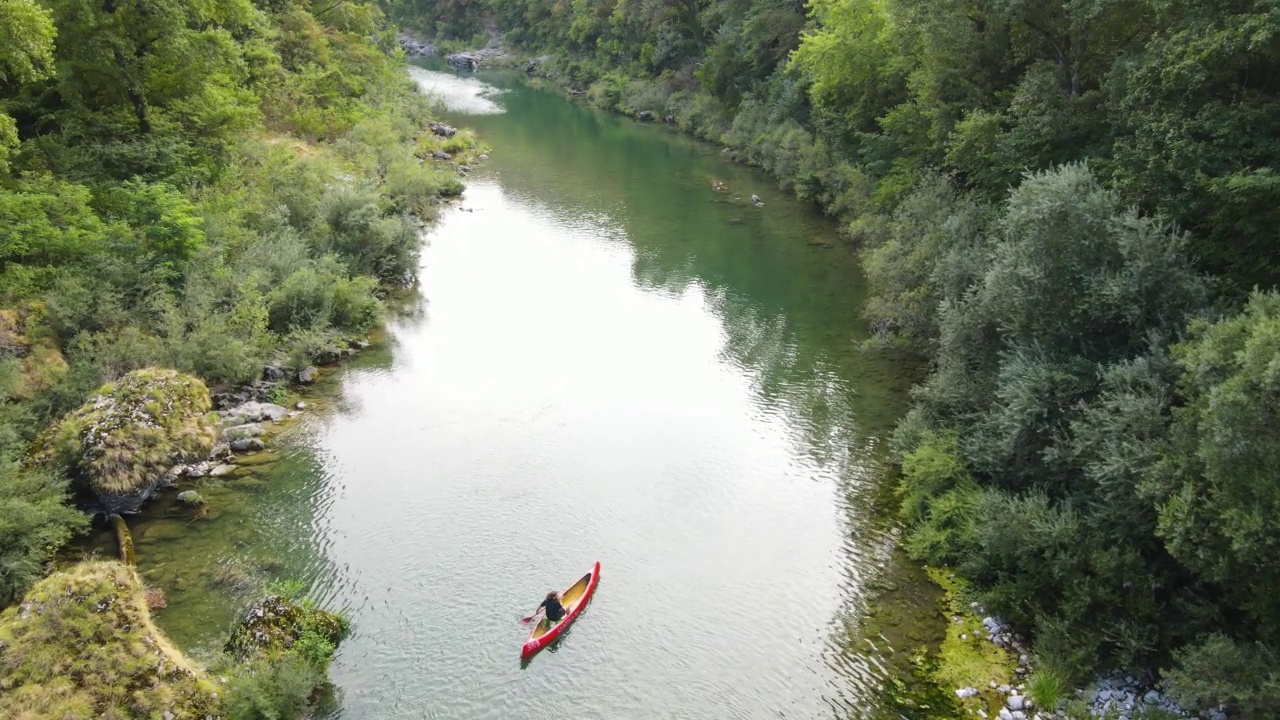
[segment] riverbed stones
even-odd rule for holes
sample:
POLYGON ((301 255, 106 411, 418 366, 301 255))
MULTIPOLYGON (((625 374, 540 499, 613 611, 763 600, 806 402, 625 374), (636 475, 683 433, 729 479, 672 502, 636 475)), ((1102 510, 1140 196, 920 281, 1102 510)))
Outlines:
POLYGON ((428 123, 428 128, 435 135, 448 138, 453 136, 457 133, 457 129, 445 123, 435 121, 428 123))
POLYGON ((309 366, 298 372, 298 382, 302 384, 310 384, 315 382, 318 376, 319 370, 313 366, 309 366))
POLYGON ((197 491, 191 490, 187 490, 178 494, 177 501, 184 504, 192 506, 197 506, 202 504, 205 502, 202 496, 197 491))
POLYGON ((236 465, 222 464, 212 469, 209 473, 210 477, 221 477, 229 475, 237 470, 236 465))
POLYGON ((233 451, 238 453, 253 452, 261 451, 265 449, 265 444, 260 440, 256 438, 246 438, 233 441, 230 446, 233 451))
POLYGON ((1022 710, 1024 706, 1025 700, 1024 696, 1012 694, 1006 699, 1006 706, 1012 710, 1022 710))
POLYGON ((955 690, 955 693, 957 697, 962 699, 976 696, 979 692, 976 688, 970 687, 966 687, 955 690))
POLYGON ((255 423, 246 423, 225 428, 222 432, 221 438, 229 442, 233 442, 243 439, 258 437, 264 434, 264 430, 261 424, 255 423))
POLYGON ((287 412, 286 408, 277 404, 250 401, 232 408, 221 413, 224 425, 234 426, 249 423, 259 423, 269 421, 278 421, 285 417, 287 412))

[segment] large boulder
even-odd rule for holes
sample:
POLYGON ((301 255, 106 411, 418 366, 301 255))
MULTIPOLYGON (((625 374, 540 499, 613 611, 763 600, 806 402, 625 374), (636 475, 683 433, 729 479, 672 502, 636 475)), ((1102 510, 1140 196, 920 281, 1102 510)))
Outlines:
POLYGON ((0 718, 195 718, 222 717, 217 685, 199 668, 182 655, 152 623, 142 585, 133 569, 119 562, 89 562, 58 572, 36 584, 19 604, 0 615, 0 718))
POLYGON ((88 403, 68 414, 38 437, 32 452, 33 462, 67 473, 84 483, 108 515, 135 512, 168 477, 168 471, 176 464, 204 459, 213 447, 218 435, 207 389, 200 380, 169 369, 144 369, 130 372, 121 379, 101 387, 88 403))

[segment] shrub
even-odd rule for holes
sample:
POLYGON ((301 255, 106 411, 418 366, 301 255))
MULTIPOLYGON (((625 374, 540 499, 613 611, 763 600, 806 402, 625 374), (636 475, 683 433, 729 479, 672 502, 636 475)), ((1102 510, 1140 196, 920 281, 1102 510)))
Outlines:
POLYGON ((46 564, 57 550, 75 534, 87 528, 89 518, 67 504, 67 481, 45 473, 20 470, 14 462, 0 459, 0 537, 5 539, 0 545, 0 607, 7 606, 19 598, 43 573, 46 564))

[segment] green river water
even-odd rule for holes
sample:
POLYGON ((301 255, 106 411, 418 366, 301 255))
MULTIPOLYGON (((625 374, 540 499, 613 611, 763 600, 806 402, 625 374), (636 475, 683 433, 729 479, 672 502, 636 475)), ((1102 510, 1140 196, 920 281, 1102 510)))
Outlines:
POLYGON ((274 441, 276 460, 243 477, 201 484, 212 510, 200 520, 165 497, 132 520, 140 572, 169 599, 158 623, 192 654, 213 652, 240 609, 271 580, 298 579, 321 604, 347 612, 355 628, 333 664, 336 698, 329 715, 344 718, 866 718, 920 716, 903 702, 910 653, 937 635, 932 589, 895 549, 896 526, 884 517, 888 433, 903 410, 911 373, 891 358, 857 350, 868 331, 858 314, 863 290, 855 259, 830 220, 777 190, 771 179, 728 161, 715 149, 668 130, 598 113, 508 75, 465 77, 413 68, 420 85, 446 100, 449 122, 474 127, 494 150, 463 196, 425 236, 420 294, 389 321, 382 341, 305 393, 311 408, 274 441), (518 653, 526 628, 518 623, 549 589, 565 587, 599 559, 603 578, 589 609, 560 643, 522 667, 518 653))

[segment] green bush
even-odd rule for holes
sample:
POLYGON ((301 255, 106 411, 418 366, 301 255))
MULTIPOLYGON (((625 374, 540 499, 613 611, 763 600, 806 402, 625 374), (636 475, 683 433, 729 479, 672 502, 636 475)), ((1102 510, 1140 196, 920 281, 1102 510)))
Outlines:
POLYGON ((11 460, 0 460, 0 537, 5 539, 0 545, 0 607, 9 605, 22 596, 44 573, 46 564, 52 559, 54 552, 74 535, 88 528, 88 517, 68 505, 68 489, 66 480, 46 473, 20 470, 11 460))

